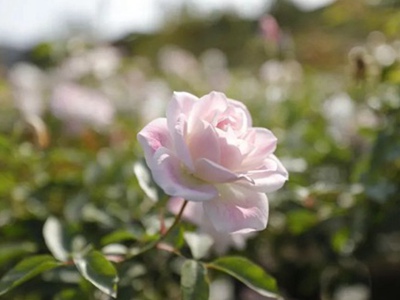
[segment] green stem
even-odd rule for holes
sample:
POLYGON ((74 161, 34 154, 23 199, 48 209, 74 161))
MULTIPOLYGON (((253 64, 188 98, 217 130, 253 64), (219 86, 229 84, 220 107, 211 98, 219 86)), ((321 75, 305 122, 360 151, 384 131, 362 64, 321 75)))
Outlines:
POLYGON ((183 212, 188 202, 187 200, 184 200, 184 202, 181 207, 179 212, 176 217, 173 223, 165 233, 159 238, 158 242, 159 242, 166 238, 168 235, 174 228, 179 222, 183 214, 183 212))
POLYGON ((182 216, 184 210, 188 202, 189 201, 185 200, 181 207, 179 212, 175 218, 173 223, 172 224, 165 233, 161 235, 158 239, 150 243, 144 247, 137 251, 133 252, 127 254, 126 259, 127 260, 128 260, 136 256, 146 252, 152 249, 158 245, 156 244, 158 244, 166 238, 176 226, 179 222, 182 216))

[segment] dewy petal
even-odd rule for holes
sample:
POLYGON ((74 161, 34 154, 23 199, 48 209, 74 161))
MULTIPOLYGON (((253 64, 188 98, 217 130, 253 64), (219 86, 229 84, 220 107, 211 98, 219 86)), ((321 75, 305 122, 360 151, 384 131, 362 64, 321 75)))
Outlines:
POLYGON ((241 178, 241 177, 220 165, 213 162, 207 159, 202 158, 195 161, 196 174, 195 172, 196 177, 208 182, 221 183, 226 183, 235 181, 241 178))
POLYGON ((186 174, 181 167, 181 161, 176 157, 175 157, 171 151, 165 148, 159 148, 154 155, 154 159, 155 163, 151 166, 151 169, 154 181, 163 189, 165 193, 171 196, 180 197, 192 201, 205 201, 210 200, 216 197, 218 193, 217 189, 213 185, 205 183, 195 178, 189 174, 186 174))
POLYGON ((270 155, 268 159, 265 162, 264 168, 257 170, 247 172, 246 175, 254 182, 244 181, 237 182, 241 185, 249 189, 264 193, 267 193, 275 191, 281 188, 288 179, 288 173, 286 169, 275 155, 270 155))
POLYGON ((220 190, 220 195, 211 201, 203 202, 203 206, 204 212, 213 224, 217 231, 229 233, 244 233, 266 229, 268 218, 268 200, 265 194, 251 191, 235 184, 230 184, 222 190, 220 190))
POLYGON ((170 148, 172 145, 171 139, 167 125, 167 122, 165 118, 159 118, 154 120, 147 125, 137 134, 137 138, 142 147, 144 151, 146 162, 149 166, 152 164, 153 157, 155 152, 161 147, 170 148))

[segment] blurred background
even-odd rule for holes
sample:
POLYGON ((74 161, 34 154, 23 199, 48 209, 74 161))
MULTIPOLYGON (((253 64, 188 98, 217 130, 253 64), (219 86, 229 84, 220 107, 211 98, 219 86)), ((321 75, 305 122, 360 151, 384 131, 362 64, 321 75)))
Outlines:
MULTIPOLYGON (((223 0, 158 0, 12 1, 0 0, 0 276, 24 256, 35 253, 48 253, 42 234, 43 223, 51 214, 61 218, 70 231, 98 248, 115 241, 131 246, 137 237, 145 235, 160 212, 140 188, 132 167, 144 155, 137 145, 136 134, 148 121, 163 115, 173 91, 185 91, 201 96, 215 89, 247 104, 257 126, 270 128, 279 139, 277 154, 290 172, 290 180, 283 189, 269 196, 271 209, 268 229, 239 243, 232 243, 216 250, 217 254, 240 254, 252 259, 274 276, 285 299, 332 299, 337 300, 400 299, 400 1, 394 0, 223 0), (122 230, 128 235, 114 235, 122 230)), ((179 299, 179 273, 170 254, 161 253, 157 262, 146 256, 121 270, 119 299, 179 299)), ((6 295, 6 299, 109 299, 102 296, 88 296, 92 291, 72 270, 51 272, 6 295)), ((215 273, 211 290, 212 300, 264 299, 231 279, 215 273)))

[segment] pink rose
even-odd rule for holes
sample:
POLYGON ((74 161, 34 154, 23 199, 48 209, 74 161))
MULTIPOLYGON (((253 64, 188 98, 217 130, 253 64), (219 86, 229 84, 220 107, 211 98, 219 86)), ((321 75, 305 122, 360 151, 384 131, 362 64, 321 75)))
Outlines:
POLYGON ((205 214, 218 232, 248 232, 265 229, 268 218, 268 199, 264 193, 280 189, 289 176, 286 169, 274 155, 277 139, 269 130, 252 126, 252 119, 245 105, 235 100, 228 99, 223 93, 213 92, 199 99, 188 93, 178 92, 173 95, 167 109, 167 117, 155 119, 139 132, 138 139, 144 150, 146 162, 151 170, 154 181, 169 195, 201 203, 205 214))

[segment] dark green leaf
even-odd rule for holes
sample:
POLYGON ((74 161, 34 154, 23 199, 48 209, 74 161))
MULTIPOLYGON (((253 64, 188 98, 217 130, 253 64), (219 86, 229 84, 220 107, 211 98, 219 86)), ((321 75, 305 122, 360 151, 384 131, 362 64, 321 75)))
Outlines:
POLYGON ((20 262, 15 267, 8 271, 0 281, 0 296, 6 293, 13 288, 34 277, 44 272, 62 265, 52 257, 48 255, 41 255, 27 258, 20 262))
POLYGON ((261 267, 257 265, 245 258, 241 257, 232 256, 230 257, 222 257, 207 265, 209 268, 213 268, 224 272, 234 277, 255 291, 264 296, 271 297, 277 297, 277 285, 275 279, 264 271, 261 267))
POLYGON ((178 225, 178 226, 173 229, 168 235, 164 241, 174 246, 175 248, 180 249, 184 244, 184 229, 183 227, 178 225))
POLYGON ((192 260, 186 260, 182 266, 181 275, 181 284, 182 300, 208 300, 209 296, 209 289, 207 275, 207 271, 202 264, 196 261, 192 260))
POLYGON ((75 257, 74 262, 82 276, 103 292, 116 298, 118 277, 117 272, 115 268, 112 263, 105 258, 103 254, 97 251, 90 251, 89 253, 81 257, 75 257))

